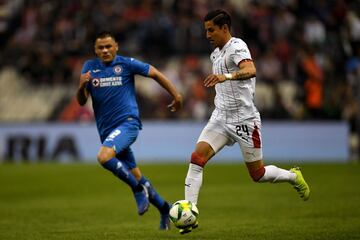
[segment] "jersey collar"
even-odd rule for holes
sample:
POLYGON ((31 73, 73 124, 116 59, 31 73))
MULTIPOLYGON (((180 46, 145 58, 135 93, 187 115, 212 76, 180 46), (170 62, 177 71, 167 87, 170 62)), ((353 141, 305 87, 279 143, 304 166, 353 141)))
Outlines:
POLYGON ((218 50, 222 51, 226 50, 229 46, 233 38, 232 36, 228 41, 228 42, 222 47, 223 48, 218 50))
POLYGON ((113 66, 117 64, 120 60, 120 56, 118 55, 116 55, 112 62, 109 64, 108 65, 106 64, 102 61, 101 60, 100 58, 97 58, 101 65, 101 66, 106 67, 113 66))

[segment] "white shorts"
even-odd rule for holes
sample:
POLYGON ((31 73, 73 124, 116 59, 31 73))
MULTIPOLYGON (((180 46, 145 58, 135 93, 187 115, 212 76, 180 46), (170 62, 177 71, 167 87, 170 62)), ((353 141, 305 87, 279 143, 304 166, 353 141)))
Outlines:
POLYGON ((218 121, 210 120, 205 127, 201 133, 197 142, 205 142, 209 144, 216 153, 222 149, 226 145, 230 146, 237 142, 241 149, 245 162, 253 162, 258 160, 262 160, 261 133, 261 122, 260 118, 255 118, 247 120, 237 124, 235 123, 228 123, 228 124, 218 121))

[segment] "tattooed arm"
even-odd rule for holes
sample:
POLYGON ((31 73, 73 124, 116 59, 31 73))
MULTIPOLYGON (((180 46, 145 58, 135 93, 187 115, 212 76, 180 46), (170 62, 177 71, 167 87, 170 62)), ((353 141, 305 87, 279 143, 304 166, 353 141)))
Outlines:
POLYGON ((245 61, 241 61, 238 66, 240 70, 231 73, 223 74, 215 75, 217 74, 212 74, 206 77, 204 81, 204 85, 207 87, 211 87, 215 85, 216 83, 220 83, 225 81, 228 80, 246 80, 256 76, 256 69, 254 64, 252 60, 249 60, 245 61))
POLYGON ((247 61, 243 61, 239 63, 239 70, 230 74, 227 79, 228 80, 245 80, 256 76, 256 69, 254 64, 253 61, 249 60, 247 61))

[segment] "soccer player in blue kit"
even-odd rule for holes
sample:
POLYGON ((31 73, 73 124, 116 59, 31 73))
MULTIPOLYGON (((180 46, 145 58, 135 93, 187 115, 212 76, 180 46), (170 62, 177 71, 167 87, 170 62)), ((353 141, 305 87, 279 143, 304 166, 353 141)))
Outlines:
POLYGON ((141 172, 135 161, 134 155, 130 147, 135 141, 142 127, 139 116, 139 112, 135 94, 135 90, 134 75, 138 74, 144 76, 152 78, 157 82, 172 95, 173 101, 167 106, 173 113, 182 107, 182 97, 178 92, 173 84, 158 70, 154 67, 133 58, 124 57, 117 54, 118 48, 118 44, 113 34, 109 32, 102 32, 96 36, 95 43, 95 51, 97 58, 86 61, 83 66, 79 86, 77 93, 77 99, 80 105, 84 105, 90 95, 91 96, 97 127, 102 144, 98 153, 97 158, 100 164, 121 180, 130 186, 134 194, 139 215, 143 215, 149 209, 149 203, 153 204, 160 212, 160 229, 165 230, 169 229, 169 210, 170 206, 156 191, 150 182, 141 172))

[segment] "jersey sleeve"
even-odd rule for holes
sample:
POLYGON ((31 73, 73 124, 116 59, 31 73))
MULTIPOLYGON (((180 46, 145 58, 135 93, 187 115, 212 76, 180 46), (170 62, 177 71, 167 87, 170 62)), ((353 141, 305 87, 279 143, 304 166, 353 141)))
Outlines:
POLYGON ((89 71, 90 70, 91 70, 90 64, 91 66, 90 61, 86 61, 83 65, 81 72, 81 74, 83 74, 89 71))
POLYGON ((151 66, 147 63, 145 63, 134 58, 131 58, 129 59, 130 63, 130 68, 133 73, 133 74, 137 74, 145 76, 148 76, 150 67, 151 66))
POLYGON ((231 50, 230 54, 230 58, 237 66, 241 61, 246 60, 252 60, 252 58, 249 50, 245 42, 236 42, 231 50))
MULTIPOLYGON (((83 74, 91 70, 90 61, 86 61, 83 65, 81 72, 81 74, 83 74)), ((86 85, 86 88, 89 92, 91 89, 91 84, 88 82, 86 85)))

